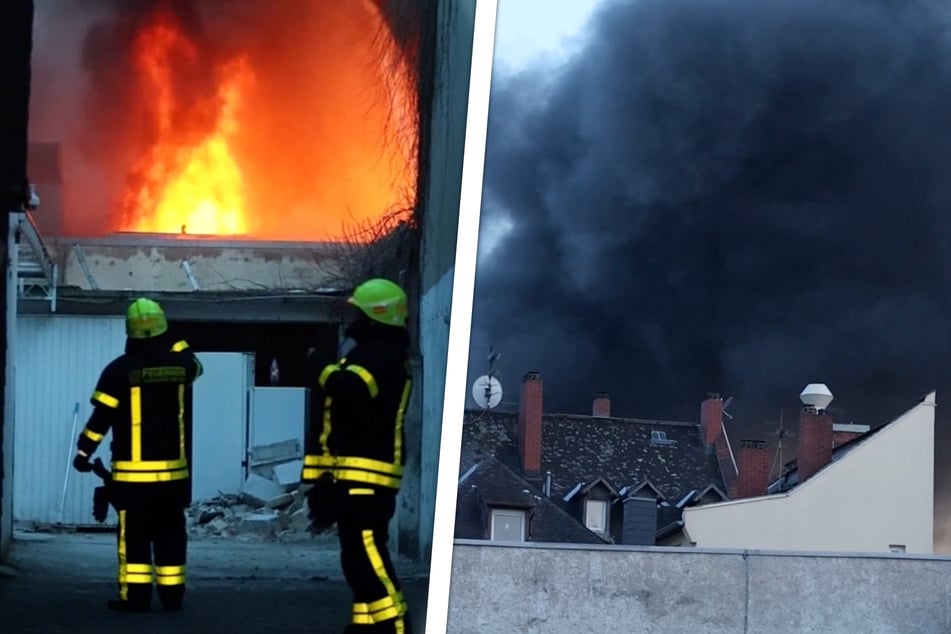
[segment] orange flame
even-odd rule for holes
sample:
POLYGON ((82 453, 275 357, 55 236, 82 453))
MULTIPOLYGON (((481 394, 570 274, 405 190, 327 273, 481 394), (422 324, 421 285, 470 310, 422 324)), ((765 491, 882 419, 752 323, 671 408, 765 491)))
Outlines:
POLYGON ((125 195, 124 208, 129 230, 139 232, 215 234, 243 234, 247 231, 246 206, 242 174, 230 146, 238 127, 237 118, 244 94, 254 80, 246 59, 240 58, 218 69, 219 81, 217 94, 212 105, 213 121, 209 131, 193 140, 193 134, 179 135, 176 126, 180 124, 173 86, 172 54, 177 53, 192 62, 198 57, 195 46, 167 20, 159 20, 141 33, 136 46, 136 62, 155 97, 153 115, 158 141, 143 158, 136 171, 142 183, 125 195))
POLYGON ((416 184, 415 154, 417 129, 411 69, 393 41, 381 47, 382 16, 366 3, 314 3, 308 11, 322 35, 312 40, 248 42, 241 54, 212 58, 186 35, 171 13, 158 13, 137 35, 134 58, 139 85, 136 91, 145 108, 145 149, 130 172, 117 228, 121 231, 243 236, 252 239, 333 240, 352 223, 366 223, 410 204, 416 184))

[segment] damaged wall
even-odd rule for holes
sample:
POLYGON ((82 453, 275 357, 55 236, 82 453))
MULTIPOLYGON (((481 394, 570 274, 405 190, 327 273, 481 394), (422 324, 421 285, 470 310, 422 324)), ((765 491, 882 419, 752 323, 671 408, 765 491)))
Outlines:
POLYGON ((430 144, 423 151, 426 158, 424 197, 421 201, 423 212, 420 258, 419 350, 423 360, 421 400, 421 448, 419 512, 419 539, 421 555, 428 561, 432 543, 448 344, 449 328, 461 185, 475 14, 475 0, 439 2, 434 64, 436 87, 433 98, 431 118, 423 131, 430 144))
POLYGON ((342 252, 331 244, 263 243, 187 240, 139 236, 126 236, 96 240, 46 240, 51 257, 60 269, 59 285, 82 289, 190 292, 194 290, 192 279, 201 291, 287 290, 339 288, 342 252))

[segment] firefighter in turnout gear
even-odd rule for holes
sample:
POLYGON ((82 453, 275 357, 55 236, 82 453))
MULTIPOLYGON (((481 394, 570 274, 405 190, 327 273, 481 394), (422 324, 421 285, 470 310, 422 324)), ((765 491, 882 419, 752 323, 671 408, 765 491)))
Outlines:
POLYGON ((73 463, 78 472, 90 472, 93 468, 90 459, 108 431, 112 431, 111 455, 112 471, 108 489, 109 501, 118 512, 118 599, 109 601, 108 608, 120 611, 144 612, 150 609, 154 582, 161 603, 166 610, 180 610, 184 596, 187 537, 184 511, 191 501, 189 458, 191 450, 191 414, 188 405, 191 384, 202 374, 201 364, 185 342, 171 340, 165 315, 157 302, 143 298, 134 301, 127 310, 125 353, 108 364, 101 374, 91 398, 93 412, 78 439, 78 451, 73 463))
POLYGON ((411 632, 407 607, 388 552, 388 528, 396 508, 396 502, 405 463, 404 417, 411 389, 408 355, 407 296, 399 286, 385 279, 371 279, 357 287, 347 302, 357 310, 345 333, 356 345, 341 359, 322 368, 313 387, 314 398, 307 436, 302 482, 312 485, 307 498, 314 530, 321 530, 337 523, 343 573, 353 594, 352 619, 345 632, 411 632))

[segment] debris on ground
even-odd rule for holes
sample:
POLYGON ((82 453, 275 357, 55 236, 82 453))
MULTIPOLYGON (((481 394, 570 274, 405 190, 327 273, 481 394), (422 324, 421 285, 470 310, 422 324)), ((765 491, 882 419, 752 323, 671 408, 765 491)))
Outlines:
POLYGON ((196 501, 187 509, 187 523, 190 539, 235 538, 240 541, 296 541, 334 537, 334 530, 317 535, 311 534, 306 495, 309 486, 300 482, 301 460, 292 451, 288 451, 289 443, 278 443, 268 446, 255 448, 257 463, 238 493, 220 493, 216 498, 196 501), (275 458, 284 462, 266 462, 275 458))

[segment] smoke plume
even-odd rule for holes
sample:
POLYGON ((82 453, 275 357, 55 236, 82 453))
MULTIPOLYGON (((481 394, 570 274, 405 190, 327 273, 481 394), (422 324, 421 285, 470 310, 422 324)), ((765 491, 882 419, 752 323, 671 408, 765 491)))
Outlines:
MULTIPOLYGON (((605 4, 588 25, 588 46, 556 73, 499 78, 492 88, 480 259, 477 273, 470 378, 484 372, 488 344, 498 351, 506 402, 515 402, 522 373, 539 369, 545 382, 545 410, 588 413, 595 391, 609 390, 616 415, 697 420, 705 391, 735 396, 728 425, 744 436, 772 438, 782 410, 795 428, 799 392, 808 382, 826 382, 834 394, 837 420, 878 426, 901 414, 932 389, 950 396, 951 238, 951 116, 951 5, 935 0, 778 0, 616 0, 605 4), (508 224, 511 229, 489 250, 487 239, 508 224)), ((937 446, 950 439, 939 407, 937 446)))

